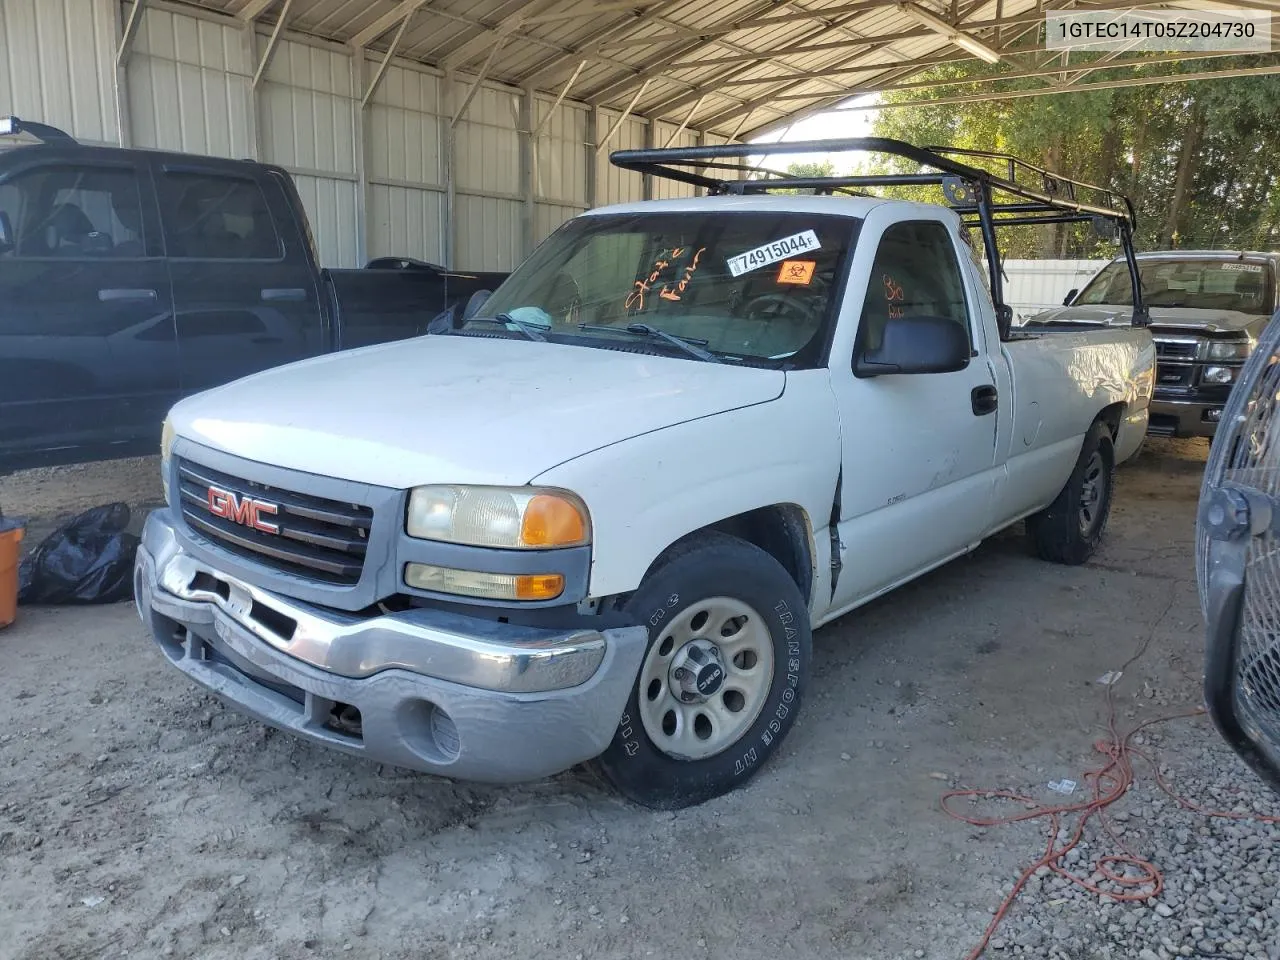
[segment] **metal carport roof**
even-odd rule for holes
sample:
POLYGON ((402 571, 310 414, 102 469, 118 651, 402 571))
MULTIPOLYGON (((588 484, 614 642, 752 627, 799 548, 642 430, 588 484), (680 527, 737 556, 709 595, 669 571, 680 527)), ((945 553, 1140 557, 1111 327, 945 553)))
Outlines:
MULTIPOLYGON (((998 80, 1043 78, 1043 93, 1085 89, 1098 62, 1111 69, 1196 58, 1209 60, 1205 70, 1169 79, 1191 79, 1213 72, 1213 54, 1171 55, 1113 53, 1092 61, 1045 50, 1041 26, 1048 10, 1227 7, 1195 0, 1154 3, 1137 0, 907 0, 443 0, 183 0, 187 3, 271 26, 283 22, 289 30, 426 63, 443 70, 524 87, 733 138, 760 133, 860 94, 909 87, 912 77, 934 65, 979 60, 991 61, 992 95, 999 95, 998 80)), ((1280 12, 1280 0, 1232 0, 1230 6, 1280 12)), ((1248 73, 1280 72, 1280 55, 1272 54, 1248 73)), ((1140 79, 1108 79, 1108 85, 1155 81, 1149 69, 1140 79)))

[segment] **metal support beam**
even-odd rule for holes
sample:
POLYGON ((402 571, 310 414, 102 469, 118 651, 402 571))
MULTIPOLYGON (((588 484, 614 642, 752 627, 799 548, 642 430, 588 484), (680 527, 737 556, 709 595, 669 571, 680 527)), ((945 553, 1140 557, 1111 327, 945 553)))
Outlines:
POLYGON ((469 88, 462 103, 451 119, 451 127, 456 126, 468 109, 475 95, 486 78, 495 56, 505 44, 507 36, 503 34, 493 45, 482 67, 469 88))
MULTIPOLYGON (((247 119, 250 156, 256 160, 264 160, 264 147, 262 136, 264 126, 261 103, 256 86, 248 85, 245 89, 247 104, 246 115, 247 119)), ((252 65, 258 61, 256 24, 251 20, 246 20, 241 29, 242 46, 245 63, 252 65)))
POLYGON ((368 87, 362 96, 361 107, 365 107, 376 92, 384 78, 387 70, 396 54, 405 31, 412 17, 414 10, 410 10, 408 14, 402 19, 393 40, 368 87))
POLYGON ((594 208, 598 203, 598 152, 596 148, 597 135, 600 128, 600 108, 592 108, 588 110, 585 148, 586 158, 585 166, 586 174, 586 188, 585 192, 588 209, 594 208))
POLYGON ((143 12, 146 5, 146 0, 134 0, 128 19, 124 26, 116 51, 115 61, 117 69, 124 69, 132 52, 132 46, 141 22, 143 12))
POLYGON ((252 80, 252 87, 256 90, 259 86, 277 51, 280 40, 294 0, 285 0, 282 10, 273 28, 266 48, 259 62, 252 80))
MULTIPOLYGON (((129 48, 124 38, 129 34, 122 5, 118 0, 100 0, 101 3, 109 4, 116 60, 112 74, 112 89, 116 114, 117 128, 117 142, 123 147, 132 146, 132 138, 127 70, 127 65, 121 61, 121 53, 129 48)), ((136 31, 143 0, 138 0, 131 12, 129 22, 133 23, 136 31)))
MULTIPOLYGON (((645 123, 643 145, 646 150, 652 150, 656 145, 656 120, 648 118, 645 123)), ((654 176, 649 173, 642 173, 642 200, 654 200, 654 176)))
POLYGON ((1031 90, 992 92, 970 95, 896 103, 879 103, 841 108, 845 110, 880 110, 922 106, 933 106, 1030 98, 1048 95, 1124 88, 1149 85, 1181 83, 1206 80, 1275 75, 1280 74, 1280 63, 1270 65, 1182 74, 1167 74, 1159 76, 1147 76, 1066 86, 1052 86, 1031 90))
MULTIPOLYGON (((370 148, 367 118, 368 112, 368 100, 363 95, 367 69, 365 50, 361 48, 354 48, 351 53, 351 72, 352 88, 357 96, 361 98, 359 107, 355 111, 355 130, 357 189, 356 202, 357 235, 356 240, 358 263, 365 264, 370 259, 369 244, 371 233, 369 198, 369 182, 370 148)), ((413 256, 414 251, 405 251, 406 255, 413 256)))
POLYGON ((701 107, 707 96, 705 94, 699 98, 686 115, 678 127, 666 141, 663 147, 671 147, 684 131, 693 117, 701 107))
POLYGON ((352 37, 351 42, 354 47, 365 47, 422 7, 428 0, 404 0, 395 9, 381 16, 367 27, 352 37))
POLYGON ((536 126, 532 134, 533 140, 537 139, 565 98, 573 84, 577 79, 587 62, 583 60, 563 87, 553 104, 536 126))
POLYGON ((241 21, 251 23, 261 17, 263 13, 274 4, 277 0, 250 0, 239 12, 237 16, 241 21))
POLYGON ((523 206, 522 217, 523 255, 527 257, 532 251, 536 242, 536 200, 538 176, 537 161, 537 145, 533 122, 536 112, 536 91, 531 85, 523 89, 520 104, 520 171, 523 206))
POLYGON ((650 81, 646 80, 636 92, 625 109, 603 139, 596 147, 597 155, 603 152, 626 120, 643 94, 650 81))
POLYGON ((441 135, 444 146, 443 154, 445 190, 444 228, 442 232, 444 265, 450 269, 457 268, 457 252, 459 236, 459 219, 456 215, 456 146, 454 126, 447 119, 449 110, 456 97, 456 77, 450 72, 445 72, 443 79, 443 100, 440 121, 441 135))

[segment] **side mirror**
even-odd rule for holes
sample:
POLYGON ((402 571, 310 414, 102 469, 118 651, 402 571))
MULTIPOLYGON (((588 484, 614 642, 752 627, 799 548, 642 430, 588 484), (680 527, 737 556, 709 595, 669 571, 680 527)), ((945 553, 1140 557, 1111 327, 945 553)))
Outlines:
POLYGON ((484 304, 491 295, 491 291, 485 290, 480 290, 473 293, 467 302, 462 314, 462 323, 477 315, 484 304))
POLYGON ((893 374, 923 374, 955 372, 966 368, 972 355, 967 328, 956 320, 935 316, 907 316, 889 320, 884 329, 881 346, 873 351, 864 351, 855 361, 854 374, 862 378, 893 374))
POLYGON ((0 253, 7 252, 13 248, 14 244, 13 232, 11 222, 7 213, 0 211, 0 253))
POLYGON ((1078 288, 1072 288, 1066 295, 1063 301, 1063 306, 1070 306, 1072 301, 1079 292, 1078 288))

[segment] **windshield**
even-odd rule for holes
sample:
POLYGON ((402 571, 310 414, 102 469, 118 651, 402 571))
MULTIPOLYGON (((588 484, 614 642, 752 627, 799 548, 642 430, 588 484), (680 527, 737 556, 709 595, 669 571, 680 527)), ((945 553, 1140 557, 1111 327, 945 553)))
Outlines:
POLYGON ((535 333, 549 341, 599 346, 625 344, 691 358, 779 364, 814 365, 821 362, 846 260, 859 221, 848 217, 782 212, 697 212, 589 215, 575 219, 553 234, 495 292, 462 329, 493 332, 497 318, 515 335, 535 333), (701 349, 682 350, 671 338, 701 349))
MULTIPOLYGON (((1226 310, 1259 315, 1272 313, 1274 283, 1268 266, 1262 263, 1217 259, 1189 259, 1185 260, 1139 259, 1138 266, 1146 305, 1150 307, 1180 307, 1197 309, 1226 310)), ((1117 261, 1107 266, 1078 296, 1072 305, 1132 305, 1132 290, 1127 264, 1117 261)))

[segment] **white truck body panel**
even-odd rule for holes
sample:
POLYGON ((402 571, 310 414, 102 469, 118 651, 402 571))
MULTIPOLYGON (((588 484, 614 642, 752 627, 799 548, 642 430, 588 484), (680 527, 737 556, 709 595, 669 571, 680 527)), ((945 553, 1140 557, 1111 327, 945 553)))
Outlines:
POLYGON ((299 362, 201 394, 176 405, 171 416, 177 434, 226 453, 279 466, 374 485, 404 488, 433 483, 520 485, 559 463, 640 434, 778 398, 786 378, 781 371, 694 364, 680 359, 502 339, 423 337, 299 362))
POLYGON ((983 538, 1052 502, 1073 466, 1084 435, 1104 407, 1125 405, 1118 460, 1131 456, 1142 436, 1155 354, 1147 333, 1129 328, 1053 334, 1001 344, 982 273, 959 237, 959 217, 938 205, 862 198, 764 197, 686 199, 618 205, 583 215, 675 211, 782 210, 863 217, 833 337, 829 369, 787 372, 509 339, 428 337, 321 357, 263 373, 189 399, 172 411, 176 434, 235 456, 349 481, 399 488, 438 483, 554 486, 574 491, 589 505, 594 533, 590 594, 594 599, 631 591, 663 549, 690 532, 752 509, 794 503, 807 517, 813 569, 812 618, 818 624, 976 546, 983 538), (883 230, 905 220, 942 222, 953 236, 973 320, 974 362, 957 373, 856 378, 851 363, 859 317, 883 230), (841 476, 839 537, 844 553, 837 590, 830 591, 830 517, 841 476), (976 417, 969 406, 972 389, 992 383, 1000 398, 996 414, 976 417))

